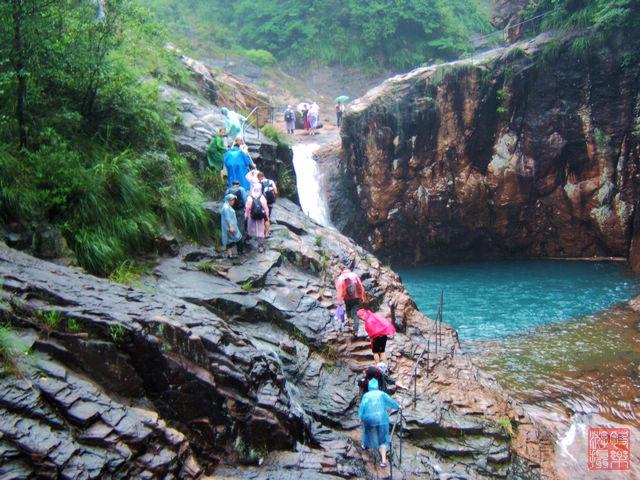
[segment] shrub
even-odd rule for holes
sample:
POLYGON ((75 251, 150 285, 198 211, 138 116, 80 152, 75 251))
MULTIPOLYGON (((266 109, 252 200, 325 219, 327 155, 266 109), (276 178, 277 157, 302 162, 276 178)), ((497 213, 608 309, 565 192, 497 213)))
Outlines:
POLYGON ((200 187, 206 196, 214 200, 220 200, 222 197, 227 187, 227 183, 222 177, 219 172, 207 168, 198 174, 197 180, 200 187))
POLYGON ((71 333, 77 333, 81 331, 81 327, 79 323, 76 319, 68 319, 67 322, 67 330, 71 333))
POLYGON ((0 149, 0 218, 18 217, 25 221, 34 221, 42 216, 60 227, 82 267, 92 273, 107 276, 136 254, 151 250, 163 219, 175 233, 181 233, 192 240, 202 240, 208 236, 209 224, 208 217, 202 206, 205 197, 192 182, 192 174, 183 159, 160 154, 139 155, 131 150, 112 155, 106 148, 93 146, 90 158, 83 158, 72 150, 54 134, 38 151, 21 159, 0 149), (16 174, 13 182, 7 175, 16 174))
POLYGON ((289 168, 281 170, 278 180, 277 184, 280 195, 286 198, 294 199, 297 192, 296 182, 294 172, 289 168))
POLYGON ((173 184, 162 188, 160 192, 160 202, 165 214, 165 222, 175 231, 180 231, 187 235, 190 239, 198 241, 204 239, 207 234, 209 221, 206 212, 203 207, 204 198, 200 190, 183 177, 178 176, 173 184))
POLYGON ((30 168, 26 165, 24 161, 10 153, 0 145, 0 220, 5 222, 24 218, 34 218, 39 210, 39 204, 40 196, 38 192, 30 186, 33 181, 30 168))
POLYGON ((38 310, 36 313, 36 321, 40 324, 47 335, 52 331, 59 328, 63 319, 63 317, 61 313, 55 310, 47 310, 49 311, 38 310))
POLYGON ((281 132, 272 125, 269 124, 264 126, 261 130, 263 134, 275 142, 278 146, 282 147, 289 148, 288 143, 284 139, 281 132))
POLYGON ((117 283, 137 288, 142 288, 141 278, 147 271, 147 266, 128 260, 126 260, 116 267, 109 276, 109 279, 117 283))
POLYGON ((264 66, 273 65, 276 61, 275 57, 267 50, 257 49, 251 49, 243 51, 243 56, 252 62, 260 66, 264 66))
POLYGON ((0 325, 0 377, 11 374, 16 375, 20 375, 20 370, 25 359, 26 347, 19 339, 15 333, 9 325, 0 325))
POLYGON ((498 427, 503 434, 510 438, 514 437, 518 426, 517 422, 513 419, 505 416, 506 417, 499 417, 497 423, 498 427))
POLYGON ((125 332, 125 330, 123 326, 119 324, 114 324, 109 327, 109 334, 113 341, 117 343, 121 341, 123 339, 125 332))
POLYGON ((197 269, 202 272, 212 274, 216 272, 215 266, 212 261, 206 260, 202 260, 204 261, 199 262, 196 266, 197 269))

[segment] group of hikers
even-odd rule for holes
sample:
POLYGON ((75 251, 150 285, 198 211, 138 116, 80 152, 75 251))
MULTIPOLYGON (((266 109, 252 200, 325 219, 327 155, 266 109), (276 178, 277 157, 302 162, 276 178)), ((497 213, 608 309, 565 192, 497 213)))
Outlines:
POLYGON ((243 255, 245 246, 250 238, 256 239, 259 253, 264 253, 265 239, 269 236, 271 211, 279 193, 275 182, 265 177, 264 173, 258 170, 250 155, 242 134, 246 118, 223 107, 222 112, 225 116, 225 127, 219 129, 207 148, 207 159, 209 168, 226 178, 227 187, 224 193, 221 215, 221 243, 228 259, 233 259, 233 247, 237 249, 238 255, 243 255), (225 139, 233 138, 231 147, 227 149, 225 139))
POLYGON ((391 321, 380 315, 362 307, 365 300, 365 290, 360 277, 349 269, 345 267, 335 282, 338 307, 336 311, 336 318, 342 331, 350 319, 353 324, 352 336, 357 338, 360 324, 359 319, 364 322, 365 331, 369 337, 374 363, 365 370, 358 383, 362 397, 358 412, 359 417, 362 423, 362 448, 367 449, 379 449, 381 460, 379 467, 384 468, 388 466, 387 453, 390 443, 390 424, 388 410, 395 410, 400 409, 400 405, 387 393, 393 391, 395 382, 389 375, 388 359, 386 355, 386 346, 388 338, 396 333, 395 327, 391 321))
MULTIPOLYGON (((309 103, 303 103, 299 104, 297 110, 302 122, 303 129, 307 135, 317 135, 320 127, 320 110, 319 105, 315 102, 309 103)), ((283 112, 287 131, 287 134, 294 134, 296 129, 296 112, 290 104, 283 112)), ((336 118, 338 129, 342 124, 342 120, 345 109, 344 103, 338 101, 335 106, 336 118)))
MULTIPOLYGON (((315 102, 310 103, 301 103, 298 107, 298 112, 302 120, 303 128, 307 135, 317 135, 318 133, 320 114, 320 110, 319 105, 315 102)), ((284 118, 288 134, 294 134, 296 127, 296 113, 291 105, 288 105, 284 112, 284 118)))
MULTIPOLYGON (((265 239, 269 234, 271 212, 279 192, 274 181, 266 178, 263 172, 257 170, 243 138, 243 125, 246 119, 237 113, 223 107, 222 112, 225 116, 225 124, 212 139, 207 150, 208 167, 221 174, 227 182, 221 214, 221 242, 228 259, 233 258, 232 251, 235 246, 239 255, 243 255, 246 242, 252 237, 258 242, 258 251, 263 254, 265 239), (227 150, 227 139, 232 139, 232 143, 227 150)), ((335 315, 342 332, 348 323, 352 321, 352 336, 357 339, 361 319, 369 337, 374 363, 365 370, 358 383, 362 397, 358 412, 362 425, 362 448, 367 449, 378 449, 381 457, 380 468, 387 467, 387 452, 390 441, 388 410, 399 409, 400 405, 387 392, 393 392, 395 382, 390 376, 386 349, 387 339, 397 333, 393 322, 382 316, 363 307, 366 295, 364 286, 359 276, 348 268, 344 268, 335 282, 338 306, 335 315)), ((289 121, 285 111, 288 132, 295 130, 295 116, 289 121)), ((310 108, 307 113, 307 122, 309 116, 310 108)))

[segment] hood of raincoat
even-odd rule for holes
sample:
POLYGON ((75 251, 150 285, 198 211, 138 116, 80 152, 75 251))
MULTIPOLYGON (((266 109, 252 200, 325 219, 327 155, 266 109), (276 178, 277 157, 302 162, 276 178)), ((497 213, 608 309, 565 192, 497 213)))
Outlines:
POLYGON ((228 203, 232 200, 236 200, 238 198, 235 195, 231 194, 227 194, 224 198, 225 202, 228 203))
POLYGON ((373 378, 369 381, 368 386, 368 390, 370 391, 377 390, 379 389, 379 385, 377 379, 373 378))
POLYGON ((227 115, 229 111, 228 110, 226 107, 224 107, 221 109, 221 113, 225 115, 227 115))
POLYGON ((257 198, 262 195, 262 186, 259 184, 253 184, 251 187, 251 195, 257 198))
POLYGON ((365 330, 371 339, 382 335, 390 337, 396 333, 396 330, 392 323, 387 318, 365 309, 359 309, 356 314, 358 318, 362 319, 365 323, 365 330))

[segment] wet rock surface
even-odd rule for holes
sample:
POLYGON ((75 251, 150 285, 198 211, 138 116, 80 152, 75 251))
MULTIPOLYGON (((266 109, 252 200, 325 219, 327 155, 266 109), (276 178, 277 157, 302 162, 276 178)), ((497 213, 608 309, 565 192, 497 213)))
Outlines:
MULTIPOLYGON (((182 55, 183 61, 197 81, 198 92, 190 92, 167 85, 161 85, 162 98, 177 105, 177 115, 175 120, 174 137, 178 151, 187 155, 193 168, 198 171, 202 170, 207 166, 206 150, 215 133, 224 126, 225 117, 220 111, 223 106, 233 109, 248 112, 258 108, 246 126, 244 139, 249 149, 249 153, 259 169, 265 173, 266 177, 278 181, 284 176, 293 175, 293 153, 287 145, 278 145, 255 128, 255 120, 262 127, 271 116, 270 99, 266 94, 254 90, 249 86, 242 83, 232 75, 224 73, 217 73, 211 68, 203 63, 182 55), (235 92, 230 98, 228 92, 235 92)), ((296 195, 292 200, 297 201, 296 195)))
POLYGON ((184 435, 166 424, 155 411, 123 404, 110 397, 89 381, 42 354, 35 353, 33 365, 24 366, 23 377, 7 376, 0 379, 0 478, 70 478, 79 479, 102 478, 198 478, 203 474, 184 435))
POLYGON ((629 256, 640 189, 640 132, 637 117, 640 100, 638 64, 627 64, 616 45, 624 40, 612 37, 608 46, 584 58, 571 52, 571 38, 556 38, 546 34, 529 41, 450 64, 422 68, 390 79, 350 105, 342 130, 342 157, 328 153, 325 185, 338 191, 330 193, 331 218, 335 225, 375 253, 405 261, 438 261, 514 257, 552 257, 629 256), (549 42, 559 46, 555 55, 540 60, 549 42), (340 201, 345 192, 354 192, 348 202, 340 201))
MULTIPOLYGON (((279 200, 273 211, 274 224, 265 255, 253 248, 237 261, 222 260, 212 248, 185 246, 177 256, 162 258, 146 281, 148 292, 132 289, 40 260, 0 245, 1 315, 32 347, 36 366, 25 366, 21 376, 10 375, 0 379, 0 471, 15 479, 39 470, 56 479, 75 471, 73 478, 194 478, 211 473, 215 478, 288 479, 384 478, 388 473, 374 466, 371 455, 359 447, 357 375, 372 362, 369 342, 362 329, 357 337, 341 331, 332 317, 335 305, 332 283, 344 263, 350 265, 363 279, 371 296, 370 303, 388 315, 388 301, 396 302, 396 322, 404 331, 389 341, 387 350, 397 387, 395 397, 404 407, 403 462, 396 456, 394 478, 553 478, 551 441, 514 403, 503 397, 497 384, 481 377, 459 349, 455 332, 444 325, 437 353, 434 323, 419 313, 396 275, 381 265, 379 261, 340 233, 316 225, 288 200, 279 200), (46 326, 53 310, 62 319, 57 326, 46 326), (515 429, 508 435, 499 425, 511 418, 515 429), (68 321, 77 322, 71 332, 68 321)), ((396 435, 393 448, 398 456, 399 439, 396 435)))

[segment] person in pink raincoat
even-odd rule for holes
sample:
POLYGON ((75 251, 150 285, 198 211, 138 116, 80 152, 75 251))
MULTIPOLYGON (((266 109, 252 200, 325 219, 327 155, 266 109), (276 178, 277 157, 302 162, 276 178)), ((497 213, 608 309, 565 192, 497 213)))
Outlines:
POLYGON ((384 364, 388 364, 387 357, 385 351, 388 338, 396 333, 396 329, 390 320, 369 310, 361 309, 356 313, 357 317, 364 321, 366 331, 370 338, 372 351, 374 358, 374 363, 378 364, 381 360, 384 364))
POLYGON ((245 177, 247 181, 248 181, 250 186, 249 191, 250 191, 254 184, 260 184, 260 180, 258 176, 260 172, 255 168, 254 168, 248 172, 245 177))
POLYGON ((245 210, 245 217, 247 224, 246 234, 251 237, 256 239, 259 247, 258 250, 260 253, 264 253, 264 244, 266 233, 266 222, 269 217, 269 210, 266 199, 262 193, 262 188, 260 184, 253 184, 247 199, 245 210))

